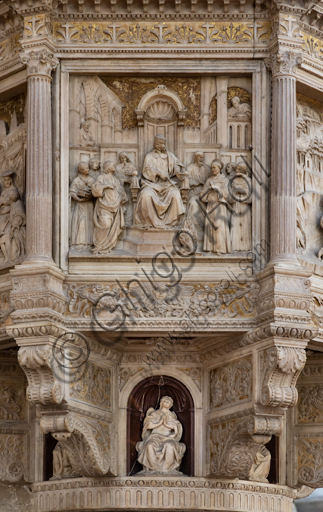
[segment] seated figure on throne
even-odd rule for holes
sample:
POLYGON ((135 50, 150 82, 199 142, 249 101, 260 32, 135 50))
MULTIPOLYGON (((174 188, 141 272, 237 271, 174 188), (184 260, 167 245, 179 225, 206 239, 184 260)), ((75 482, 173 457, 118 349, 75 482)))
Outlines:
POLYGON ((145 156, 141 182, 142 188, 139 194, 134 216, 134 224, 147 228, 151 227, 162 228, 172 227, 178 224, 181 216, 185 211, 181 195, 176 183, 170 179, 176 175, 182 181, 186 175, 183 164, 179 161, 177 157, 166 149, 166 138, 157 135, 154 140, 154 149, 145 156))

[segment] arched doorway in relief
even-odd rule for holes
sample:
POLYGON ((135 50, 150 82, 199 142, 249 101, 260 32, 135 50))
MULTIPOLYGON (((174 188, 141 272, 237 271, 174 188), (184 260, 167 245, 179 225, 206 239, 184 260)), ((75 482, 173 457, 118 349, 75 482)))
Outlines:
POLYGON ((136 443, 141 440, 141 435, 144 419, 147 411, 151 406, 155 409, 159 407, 159 399, 166 395, 172 397, 174 404, 171 410, 175 412, 179 420, 183 426, 183 435, 181 440, 186 446, 186 450, 179 469, 185 475, 190 476, 194 476, 194 403, 191 394, 184 384, 172 377, 161 375, 148 377, 135 386, 128 399, 127 414, 127 475, 134 475, 144 469, 137 461, 138 454, 136 450, 136 443))

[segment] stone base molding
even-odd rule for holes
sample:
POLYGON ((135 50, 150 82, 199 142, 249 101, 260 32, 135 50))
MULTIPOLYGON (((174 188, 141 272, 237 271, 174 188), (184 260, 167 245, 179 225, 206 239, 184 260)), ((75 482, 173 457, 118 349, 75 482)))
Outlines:
POLYGON ((33 484, 33 489, 35 497, 35 512, 106 510, 151 510, 155 508, 159 510, 200 510, 250 512, 292 512, 293 500, 298 497, 296 490, 292 491, 286 487, 238 480, 216 480, 212 479, 181 477, 161 477, 103 478, 94 480, 86 478, 33 484))

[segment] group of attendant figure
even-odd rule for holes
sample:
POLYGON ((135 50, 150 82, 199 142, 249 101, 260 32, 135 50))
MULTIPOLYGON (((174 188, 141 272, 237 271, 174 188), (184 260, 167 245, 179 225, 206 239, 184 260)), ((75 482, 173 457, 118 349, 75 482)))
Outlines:
POLYGON ((248 251, 251 247, 251 183, 247 173, 247 166, 243 163, 223 165, 222 161, 214 160, 209 168, 204 162, 203 152, 195 152, 192 161, 186 168, 177 157, 166 149, 166 139, 160 136, 155 136, 153 150, 145 156, 141 179, 141 185, 134 211, 132 213, 132 196, 128 185, 138 173, 126 153, 120 153, 116 165, 110 161, 104 162, 100 172, 100 162, 96 159, 92 159, 88 162, 81 162, 78 166, 78 175, 71 184, 70 193, 73 203, 71 233, 71 246, 79 249, 92 246, 94 254, 109 253, 116 245, 120 234, 126 225, 131 226, 133 218, 133 224, 144 229, 169 229, 182 225, 182 220, 189 219, 197 229, 204 229, 204 239, 203 250, 221 254, 229 253, 233 251, 248 251), (179 186, 181 182, 183 188, 189 188, 186 209, 183 203, 179 186))

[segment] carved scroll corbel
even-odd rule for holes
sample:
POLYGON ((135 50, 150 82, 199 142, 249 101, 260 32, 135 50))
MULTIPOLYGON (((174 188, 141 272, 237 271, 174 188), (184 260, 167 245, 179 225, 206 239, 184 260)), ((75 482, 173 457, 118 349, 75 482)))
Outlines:
POLYGON ((111 450, 111 437, 109 428, 104 428, 98 421, 80 416, 69 412, 66 416, 46 416, 41 419, 41 428, 44 433, 51 433, 54 438, 59 441, 53 452, 53 479, 67 478, 81 476, 100 476, 105 475, 110 472, 111 450))
POLYGON ((60 404, 64 398, 64 394, 62 384, 57 381, 53 368, 52 357, 52 347, 49 345, 40 345, 36 346, 20 347, 18 354, 19 363, 21 367, 26 375, 28 381, 27 394, 27 398, 30 404, 34 405, 39 404, 60 404))
POLYGON ((306 362, 306 354, 304 349, 289 347, 276 346, 260 351, 259 360, 260 375, 264 375, 261 387, 259 400, 262 406, 288 408, 296 405, 298 397, 296 386, 297 380, 306 362))

